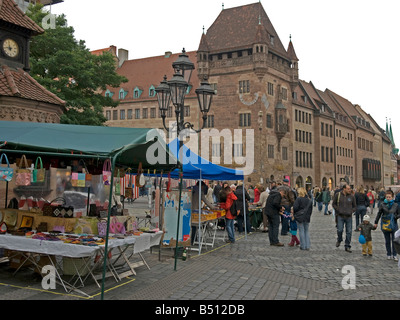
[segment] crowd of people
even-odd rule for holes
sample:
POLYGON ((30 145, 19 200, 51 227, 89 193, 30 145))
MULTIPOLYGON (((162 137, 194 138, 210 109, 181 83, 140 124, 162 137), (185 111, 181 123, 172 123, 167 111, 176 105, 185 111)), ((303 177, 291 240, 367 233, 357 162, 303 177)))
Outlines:
POLYGON ((358 239, 362 246, 362 256, 372 256, 372 232, 378 229, 378 223, 384 236, 387 258, 398 261, 395 241, 396 237, 400 246, 400 232, 397 221, 400 217, 400 191, 396 196, 392 190, 381 189, 377 193, 373 187, 367 188, 361 186, 353 189, 348 183, 331 191, 328 187, 321 188, 317 187, 307 190, 302 187, 293 189, 286 178, 280 182, 272 181, 267 189, 261 185, 249 186, 243 191, 243 184, 230 184, 226 182, 220 182, 214 185, 204 186, 204 201, 210 207, 218 206, 226 210, 226 214, 222 228, 227 231, 229 243, 235 243, 235 229, 240 233, 244 231, 244 225, 248 234, 253 231, 249 216, 249 205, 257 206, 262 209, 262 223, 259 227, 261 231, 267 233, 270 245, 280 247, 285 245, 279 239, 279 235, 283 236, 290 235, 289 246, 297 246, 302 250, 311 250, 309 227, 314 206, 321 214, 328 215, 334 214, 337 233, 336 247, 340 247, 343 241, 345 251, 351 253, 351 245, 353 232, 358 233, 358 239), (377 214, 373 222, 372 215, 377 214))

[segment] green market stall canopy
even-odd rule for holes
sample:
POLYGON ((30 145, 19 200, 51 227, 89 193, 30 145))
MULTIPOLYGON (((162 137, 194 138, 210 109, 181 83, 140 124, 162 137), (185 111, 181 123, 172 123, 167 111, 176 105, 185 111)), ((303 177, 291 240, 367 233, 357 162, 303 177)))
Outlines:
POLYGON ((178 160, 170 151, 164 140, 156 129, 140 128, 128 128, 59 124, 7 121, 0 121, 0 152, 21 153, 59 157, 76 158, 87 158, 102 159, 115 158, 116 165, 123 167, 136 167, 142 162, 142 169, 147 169, 167 172, 179 165, 178 160))

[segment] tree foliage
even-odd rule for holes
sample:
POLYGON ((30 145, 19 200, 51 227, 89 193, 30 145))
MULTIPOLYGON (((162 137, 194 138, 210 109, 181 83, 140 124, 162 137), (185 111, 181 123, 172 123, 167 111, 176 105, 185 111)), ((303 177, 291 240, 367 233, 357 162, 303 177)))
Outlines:
POLYGON ((116 61, 114 56, 108 52, 98 55, 91 54, 83 40, 77 41, 74 36, 74 28, 67 25, 66 15, 58 15, 55 19, 55 25, 48 24, 49 11, 43 10, 43 5, 30 5, 27 15, 46 30, 43 34, 32 37, 30 51, 31 75, 41 84, 66 102, 67 111, 61 117, 61 123, 92 125, 103 125, 106 120, 103 113, 103 107, 107 106, 116 107, 119 102, 100 94, 107 86, 119 87, 122 82, 127 82, 126 78, 116 73, 116 61), (42 26, 43 20, 46 25, 42 26))

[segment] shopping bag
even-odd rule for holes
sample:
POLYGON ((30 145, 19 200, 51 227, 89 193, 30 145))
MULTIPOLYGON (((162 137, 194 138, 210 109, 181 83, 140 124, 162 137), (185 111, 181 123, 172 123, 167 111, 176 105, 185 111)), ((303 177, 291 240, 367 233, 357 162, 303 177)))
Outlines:
POLYGON ((7 157, 6 154, 2 153, 0 157, 0 164, 1 166, 2 162, 4 156, 7 165, 6 167, 0 166, 0 181, 11 181, 13 176, 13 168, 10 168, 10 165, 7 157))
POLYGON ((110 159, 106 159, 103 165, 103 169, 102 173, 103 175, 103 184, 106 185, 110 185, 111 183, 111 178, 112 174, 111 173, 111 163, 110 159))
POLYGON ((74 187, 85 187, 86 181, 85 173, 72 172, 71 177, 71 185, 74 187))
POLYGON ((31 178, 31 182, 35 183, 38 182, 44 182, 45 178, 45 169, 43 166, 42 160, 41 157, 37 157, 35 164, 35 166, 32 172, 31 178), (40 168, 38 168, 38 160, 40 164, 40 168))
POLYGON ((100 222, 99 220, 97 227, 98 225, 98 234, 100 237, 104 237, 106 236, 107 228, 107 220, 101 220, 100 222))
POLYGON ((27 186, 31 185, 31 172, 28 168, 27 160, 25 155, 22 155, 20 162, 17 169, 16 170, 16 179, 15 184, 18 186, 27 186))
POLYGON ((391 232, 395 230, 395 223, 394 214, 391 213, 381 217, 381 230, 385 232, 391 232))

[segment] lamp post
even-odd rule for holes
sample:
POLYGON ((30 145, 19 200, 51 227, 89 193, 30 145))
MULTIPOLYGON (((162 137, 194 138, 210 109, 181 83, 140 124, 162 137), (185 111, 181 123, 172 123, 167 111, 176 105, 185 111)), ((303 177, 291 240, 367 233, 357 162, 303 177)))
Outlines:
POLYGON ((184 49, 183 49, 177 60, 172 63, 174 74, 171 80, 167 81, 167 77, 165 75, 163 80, 155 90, 157 95, 159 108, 163 121, 163 125, 166 130, 170 131, 165 122, 165 120, 170 103, 174 104, 177 127, 177 137, 184 129, 189 129, 199 133, 205 126, 208 112, 209 112, 212 100, 212 96, 216 94, 205 78, 201 83, 200 87, 195 90, 198 100, 198 102, 203 121, 201 128, 195 130, 193 124, 184 121, 184 102, 192 72, 195 68, 193 63, 189 59, 184 49))
MULTIPOLYGON (((177 60, 172 63, 174 74, 171 80, 167 81, 167 77, 165 75, 163 80, 157 88, 155 89, 157 96, 159 108, 163 122, 164 127, 169 133, 170 129, 166 124, 165 120, 170 103, 174 104, 177 129, 177 136, 179 140, 178 160, 182 161, 180 154, 183 145, 183 141, 180 137, 180 133, 185 130, 192 130, 198 133, 204 128, 207 120, 207 115, 210 109, 212 97, 215 93, 205 78, 201 83, 200 87, 195 90, 197 97, 199 106, 203 121, 201 128, 197 130, 194 129, 194 125, 189 122, 185 122, 184 115, 184 102, 192 73, 195 68, 193 64, 188 57, 184 49, 183 49, 177 60)), ((179 237, 180 210, 181 204, 182 178, 182 166, 181 168, 179 202, 177 228, 175 258, 175 265, 174 269, 176 270, 177 257, 177 253, 179 237)))

